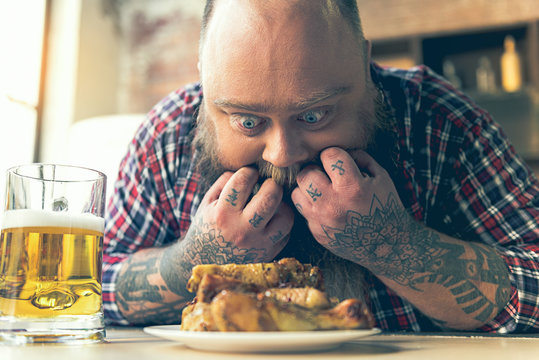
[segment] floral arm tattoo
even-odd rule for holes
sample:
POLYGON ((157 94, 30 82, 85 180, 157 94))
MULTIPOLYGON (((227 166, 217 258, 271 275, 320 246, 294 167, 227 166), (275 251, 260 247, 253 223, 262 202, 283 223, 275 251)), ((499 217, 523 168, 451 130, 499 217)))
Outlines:
MULTIPOLYGON (((134 260, 130 257, 123 266, 116 284, 117 304, 131 323, 136 324, 144 324, 155 323, 162 324, 179 322, 182 308, 195 296, 186 290, 186 285, 191 273, 192 267, 198 264, 203 264, 247 263, 261 261, 266 257, 266 249, 249 249, 241 248, 226 240, 218 228, 213 225, 200 220, 192 224, 185 238, 181 241, 166 248, 162 248, 160 252, 151 249, 143 259, 134 260), (175 295, 175 301, 166 302, 164 297, 166 293, 175 295)), ((280 239, 283 234, 276 234, 280 239)))
MULTIPOLYGON (((172 291, 161 281, 159 281, 160 265, 162 258, 166 256, 167 250, 160 257, 156 251, 150 251, 141 259, 136 259, 130 258, 123 264, 121 272, 116 283, 116 302, 123 314, 130 323, 135 324, 156 324, 179 323, 182 309, 192 297, 186 290, 183 291, 181 297, 172 302, 166 302, 164 297, 166 293, 172 291)), ((176 281, 183 282, 188 272, 187 269, 178 269, 176 276, 176 281)), ((166 277, 171 278, 170 272, 169 272, 161 274, 166 283, 166 277)))
POLYGON ((321 225, 329 241, 327 246, 337 254, 350 260, 365 264, 375 273, 417 291, 421 291, 421 284, 434 283, 445 287, 466 314, 474 317, 477 321, 484 322, 497 314, 509 298, 510 286, 507 267, 494 249, 473 242, 457 243, 443 241, 436 232, 415 221, 402 207, 398 205, 392 193, 384 205, 376 196, 373 197, 369 215, 363 215, 354 211, 348 211, 346 225, 341 229, 321 225), (488 298, 477 285, 480 282, 487 283, 496 289, 494 299, 488 298))

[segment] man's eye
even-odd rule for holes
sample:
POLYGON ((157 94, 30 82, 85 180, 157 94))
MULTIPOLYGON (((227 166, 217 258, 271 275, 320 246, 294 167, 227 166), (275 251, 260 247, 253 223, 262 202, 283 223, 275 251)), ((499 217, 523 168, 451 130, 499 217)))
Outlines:
POLYGON ((241 124, 242 126, 247 129, 252 129, 256 127, 257 123, 255 119, 249 118, 247 118, 243 120, 242 119, 241 124))
POLYGON ((312 110, 314 111, 309 111, 299 115, 298 120, 304 121, 305 122, 309 124, 314 124, 319 122, 327 114, 327 110, 312 110))
POLYGON ((249 131, 254 130, 260 127, 264 120, 258 117, 240 114, 236 114, 238 115, 233 115, 232 118, 235 124, 241 129, 245 131, 249 131))

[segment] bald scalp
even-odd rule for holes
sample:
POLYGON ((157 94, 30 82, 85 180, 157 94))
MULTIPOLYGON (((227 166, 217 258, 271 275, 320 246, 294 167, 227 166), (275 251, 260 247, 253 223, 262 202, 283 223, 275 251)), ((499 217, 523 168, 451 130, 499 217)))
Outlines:
MULTIPOLYGON (((259 1, 259 6, 266 7, 287 5, 292 6, 300 10, 301 7, 310 6, 322 7, 328 9, 336 9, 340 15, 350 26, 357 39, 357 43, 364 55, 367 49, 356 0, 269 0, 259 1)), ((206 0, 206 4, 204 9, 201 26, 199 45, 199 56, 202 57, 207 31, 214 13, 216 5, 219 1, 224 1, 237 2, 233 0, 206 0)), ((237 0, 238 4, 242 0, 237 0)))
MULTIPOLYGON (((297 100, 299 95, 308 91, 320 91, 339 81, 346 83, 346 79, 337 80, 339 72, 336 68, 347 68, 355 74, 361 73, 364 77, 368 78, 368 57, 358 42, 357 35, 349 24, 343 20, 341 13, 333 0, 218 0, 207 28, 200 56, 200 78, 205 90, 205 95, 210 95, 241 98, 245 101, 248 94, 260 93, 259 87, 261 83, 274 90, 273 98, 278 91, 284 91, 297 100)), ((270 102, 270 94, 266 94, 266 105, 270 102)))

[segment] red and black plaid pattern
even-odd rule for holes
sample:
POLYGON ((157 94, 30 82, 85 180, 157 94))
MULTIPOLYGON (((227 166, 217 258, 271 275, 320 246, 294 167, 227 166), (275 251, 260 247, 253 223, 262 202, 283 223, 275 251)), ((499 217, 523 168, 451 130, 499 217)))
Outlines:
MULTIPOLYGON (((416 219, 439 231, 463 240, 481 242, 497 248, 511 272, 512 292, 511 299, 503 311, 481 330, 503 333, 539 329, 539 183, 498 126, 485 111, 476 106, 470 99, 425 66, 404 71, 371 64, 373 79, 383 92, 387 101, 395 110, 397 140, 395 144, 396 162, 392 176, 402 201, 416 219)), ((109 323, 126 324, 115 303, 114 283, 122 262, 128 255, 140 249, 168 244, 182 238, 188 228, 202 196, 198 189, 199 175, 193 169, 194 163, 189 134, 194 125, 193 117, 202 99, 201 86, 194 84, 173 92, 154 108, 137 132, 121 165, 106 219, 103 283, 104 312, 109 323)), ((379 328, 390 330, 427 331, 436 329, 435 325, 404 299, 400 298, 373 276, 369 276, 371 305, 379 328)))

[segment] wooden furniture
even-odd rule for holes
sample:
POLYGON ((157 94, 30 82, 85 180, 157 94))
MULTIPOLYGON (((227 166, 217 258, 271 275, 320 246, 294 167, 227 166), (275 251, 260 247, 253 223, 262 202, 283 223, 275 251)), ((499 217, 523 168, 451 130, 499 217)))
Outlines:
POLYGON ((382 64, 400 67, 407 67, 419 64, 426 64, 440 74, 444 74, 443 65, 446 60, 452 62, 462 85, 462 90, 469 95, 481 106, 487 109, 502 126, 516 148, 532 165, 539 162, 539 8, 537 0, 463 0, 444 2, 432 0, 358 0, 361 15, 366 36, 373 44, 373 58, 382 64), (520 91, 509 93, 503 91, 501 85, 500 59, 503 52, 504 39, 508 34, 516 39, 516 48, 521 58, 523 85, 520 91), (483 93, 477 90, 476 70, 482 57, 486 57, 492 65, 497 89, 491 93, 483 93))

